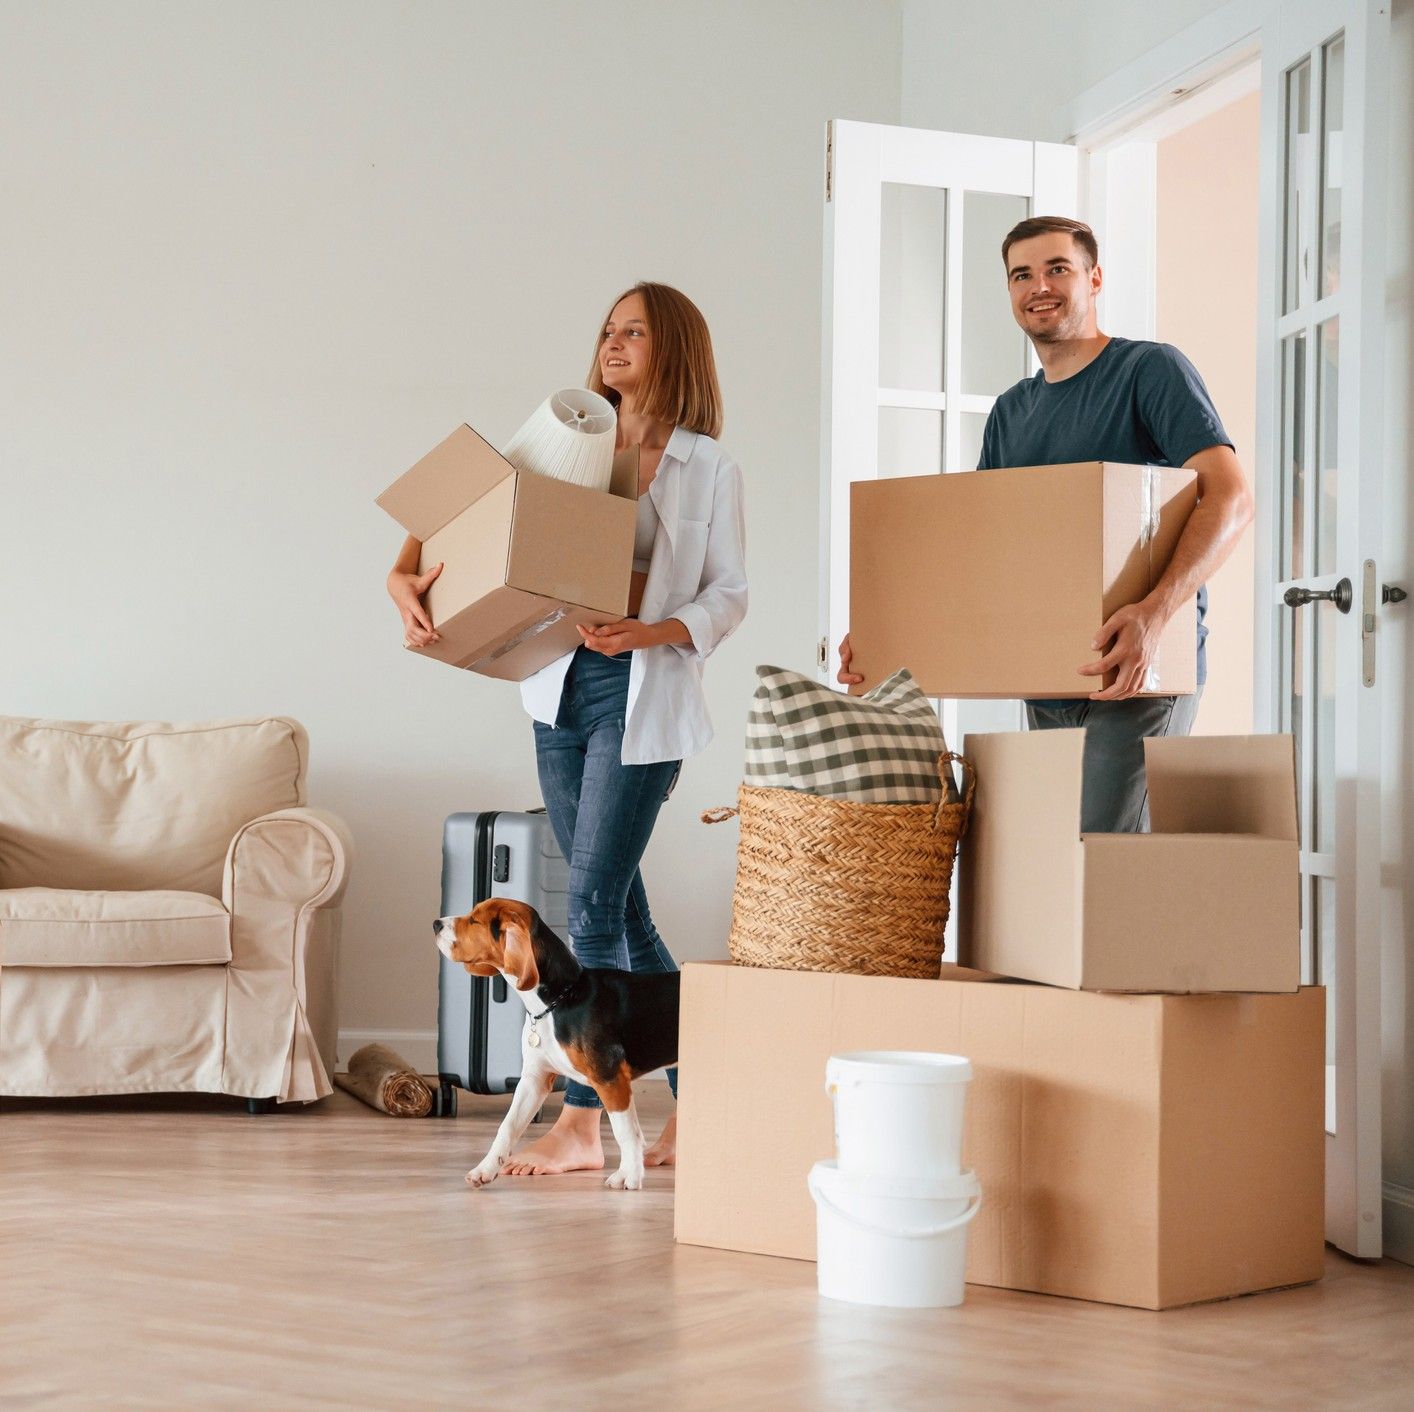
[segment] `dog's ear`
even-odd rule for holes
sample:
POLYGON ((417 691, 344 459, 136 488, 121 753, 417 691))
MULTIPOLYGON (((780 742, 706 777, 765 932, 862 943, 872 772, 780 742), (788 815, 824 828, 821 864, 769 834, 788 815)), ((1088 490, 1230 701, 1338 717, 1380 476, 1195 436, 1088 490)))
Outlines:
POLYGON ((539 972, 529 927, 519 912, 507 910, 501 917, 501 931, 504 942, 505 969, 514 975, 517 990, 522 992, 535 988, 539 983, 539 972))

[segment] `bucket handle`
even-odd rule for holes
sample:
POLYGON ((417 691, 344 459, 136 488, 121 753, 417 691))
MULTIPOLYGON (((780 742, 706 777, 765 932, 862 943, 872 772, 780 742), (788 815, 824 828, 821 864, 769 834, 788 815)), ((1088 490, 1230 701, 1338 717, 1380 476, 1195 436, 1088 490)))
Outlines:
POLYGON ((971 1198, 963 1212, 947 1221, 931 1227, 909 1230, 877 1226, 863 1220, 833 1203, 821 1189, 816 1178, 812 1174, 808 1181, 810 1192, 817 1201, 845 1221, 871 1234, 896 1236, 912 1239, 927 1239, 936 1237, 956 1229, 970 1221, 976 1215, 981 1203, 980 1192, 971 1198))

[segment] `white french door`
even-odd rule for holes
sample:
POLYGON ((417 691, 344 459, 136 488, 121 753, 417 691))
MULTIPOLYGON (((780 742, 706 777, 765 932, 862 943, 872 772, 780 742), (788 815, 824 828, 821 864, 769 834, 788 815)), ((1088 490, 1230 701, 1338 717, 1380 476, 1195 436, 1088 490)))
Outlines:
POLYGON ((1327 1239, 1354 1256, 1381 1254, 1380 967, 1380 623, 1386 598, 1380 573, 1382 464, 1383 226, 1388 10, 1379 0, 1286 0, 1262 27, 1262 199, 1259 274, 1257 633, 1258 728, 1291 731, 1296 737, 1300 793, 1303 976, 1327 988, 1327 1239))
MULTIPOLYGON (((835 648, 848 627, 849 487, 854 480, 976 469, 985 421, 997 396, 1038 366, 1010 308, 999 247, 1010 227, 1031 214, 1076 216, 1076 156, 1074 147, 836 120, 828 131, 824 279, 823 460, 820 669, 825 681, 835 677, 835 648)), ((1020 722, 1016 703, 945 702, 940 713, 950 746, 966 731, 1013 727, 1020 722)))

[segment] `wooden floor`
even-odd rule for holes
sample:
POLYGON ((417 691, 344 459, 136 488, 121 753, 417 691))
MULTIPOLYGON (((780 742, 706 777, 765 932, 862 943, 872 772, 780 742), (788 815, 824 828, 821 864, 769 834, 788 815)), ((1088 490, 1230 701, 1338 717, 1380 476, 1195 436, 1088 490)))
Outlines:
MULTIPOLYGON (((0 1408, 466 1409, 471 1408, 869 1409, 1414 1408, 1414 1268, 1357 1264, 1331 1253, 1322 1285, 1159 1314, 973 1287, 959 1310, 886 1312, 820 1301, 812 1265, 673 1245, 671 1173, 651 1173, 643 1193, 610 1193, 591 1175, 499 1183, 473 1194, 461 1178, 483 1151, 505 1102, 464 1096, 457 1121, 390 1120, 341 1093, 315 1107, 252 1119, 237 1101, 191 1097, 4 1101, 0 1122, 0 1408)), ((667 1108, 662 1085, 650 1085, 643 1104, 651 1136, 667 1108)))

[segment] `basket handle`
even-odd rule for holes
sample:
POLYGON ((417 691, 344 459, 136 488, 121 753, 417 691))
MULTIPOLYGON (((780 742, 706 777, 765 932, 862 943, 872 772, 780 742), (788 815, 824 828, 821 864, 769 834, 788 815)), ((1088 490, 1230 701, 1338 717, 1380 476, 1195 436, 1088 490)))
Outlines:
POLYGON ((956 752, 948 751, 938 756, 938 770, 943 789, 934 822, 935 830, 941 821, 942 809, 946 807, 951 766, 955 763, 961 767, 964 781, 964 794, 962 802, 964 813, 962 826, 959 832, 959 839, 966 834, 970 820, 976 786, 976 774, 974 766, 966 757, 956 752))
POLYGON ((725 822, 736 816, 739 811, 734 807, 719 806, 705 811, 701 814, 700 821, 706 824, 715 824, 725 822))
POLYGON ((969 1222, 976 1214, 981 1204, 981 1192, 970 1198, 963 1212, 949 1220, 933 1226, 916 1229, 896 1229, 878 1226, 842 1209, 831 1201, 812 1173, 807 1182, 811 1193, 819 1203, 850 1224, 871 1234, 890 1235, 913 1239, 928 1239, 944 1234, 969 1222))

